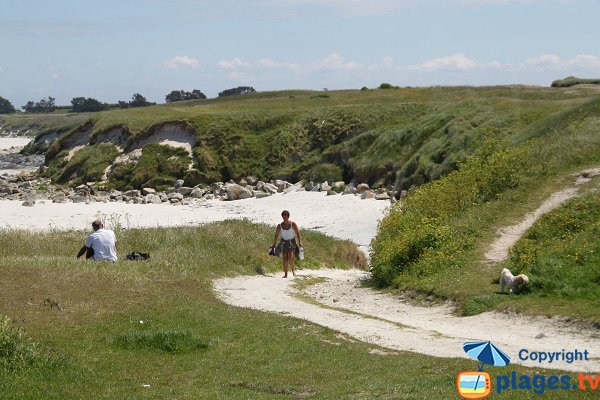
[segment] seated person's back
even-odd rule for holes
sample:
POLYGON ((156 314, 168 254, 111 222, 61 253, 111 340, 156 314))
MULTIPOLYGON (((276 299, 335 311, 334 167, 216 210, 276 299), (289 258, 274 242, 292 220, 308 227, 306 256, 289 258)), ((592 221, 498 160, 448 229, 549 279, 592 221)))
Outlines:
POLYGON ((116 246, 116 238, 114 232, 111 230, 105 229, 101 221, 97 220, 92 223, 92 225, 94 232, 87 237, 85 244, 81 249, 76 258, 78 258, 91 249, 94 261, 110 261, 115 262, 117 261, 116 246))

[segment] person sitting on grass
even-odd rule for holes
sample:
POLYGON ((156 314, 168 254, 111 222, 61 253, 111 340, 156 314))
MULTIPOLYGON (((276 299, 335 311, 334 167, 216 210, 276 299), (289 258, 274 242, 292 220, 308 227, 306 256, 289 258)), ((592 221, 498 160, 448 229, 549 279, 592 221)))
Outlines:
POLYGON ((106 261, 117 262, 116 246, 116 238, 114 232, 111 230, 105 229, 101 220, 95 220, 92 225, 94 232, 89 235, 84 245, 77 254, 77 258, 79 258, 84 254, 86 254, 86 259, 92 258, 96 261, 106 261))
POLYGON ((279 246, 281 246, 281 252, 283 255, 283 266, 284 274, 283 278, 287 278, 288 272, 288 266, 291 267, 292 274, 296 277, 295 266, 295 253, 297 246, 303 247, 299 230, 295 222, 289 220, 290 213, 285 209, 281 214, 283 221, 281 224, 277 225, 273 245, 275 247, 277 239, 280 235, 281 239, 279 246), (299 242, 296 244, 296 236, 299 242))

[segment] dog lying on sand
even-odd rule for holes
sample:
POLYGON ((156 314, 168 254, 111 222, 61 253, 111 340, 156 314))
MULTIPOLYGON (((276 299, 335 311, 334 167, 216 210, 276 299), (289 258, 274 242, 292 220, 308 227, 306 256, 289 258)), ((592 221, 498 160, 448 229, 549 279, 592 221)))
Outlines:
POLYGON ((508 268, 504 268, 501 273, 500 282, 500 292, 503 293, 506 285, 508 288, 508 292, 518 293, 524 289, 529 283, 529 280, 526 274, 521 274, 514 276, 508 268))

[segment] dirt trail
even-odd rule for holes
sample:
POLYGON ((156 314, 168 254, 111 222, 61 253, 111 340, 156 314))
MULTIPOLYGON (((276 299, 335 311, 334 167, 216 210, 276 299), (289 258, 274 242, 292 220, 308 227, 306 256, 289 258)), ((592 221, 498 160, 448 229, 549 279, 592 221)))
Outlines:
MULTIPOLYGON (((368 273, 362 271, 318 270, 314 271, 302 271, 299 277, 292 279, 282 279, 277 276, 244 276, 220 279, 214 282, 214 288, 220 299, 231 305, 288 315, 331 328, 356 339, 393 350, 416 352, 438 357, 467 357, 461 348, 465 341, 491 340, 512 357, 511 362, 524 365, 574 371, 600 372, 600 358, 593 352, 600 348, 600 337, 597 330, 586 330, 570 326, 560 318, 528 317, 489 312, 469 317, 454 317, 451 305, 425 307, 410 305, 397 296, 381 293, 361 286, 361 281, 368 278, 368 273), (536 361, 518 359, 520 349, 526 349, 530 352, 568 352, 576 350, 592 352, 589 361, 578 361, 571 363, 562 360, 541 364, 536 361), (294 287, 294 283, 312 277, 321 277, 326 281, 310 286, 301 292, 294 287)), ((581 172, 575 187, 556 193, 520 224, 500 231, 500 238, 492 245, 487 257, 489 261, 499 261, 508 254, 508 248, 543 214, 575 195, 581 185, 600 173, 600 168, 581 172)))
POLYGON ((586 170, 576 173, 577 179, 574 186, 553 194, 537 209, 533 213, 527 214, 521 222, 515 225, 503 228, 498 231, 499 237, 490 247, 485 256, 488 262, 496 263, 505 260, 508 256, 509 250, 528 229, 544 214, 558 207, 562 204, 576 195, 582 185, 590 180, 594 177, 600 175, 600 168, 596 168, 586 170))

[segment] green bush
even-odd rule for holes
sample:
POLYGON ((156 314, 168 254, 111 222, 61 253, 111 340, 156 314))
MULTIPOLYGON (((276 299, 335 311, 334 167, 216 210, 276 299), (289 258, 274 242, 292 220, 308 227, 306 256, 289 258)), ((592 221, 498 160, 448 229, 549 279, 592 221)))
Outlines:
POLYGON ((470 157, 461 165, 459 169, 440 180, 431 182, 411 191, 399 205, 392 207, 389 214, 380 223, 378 233, 372 244, 372 269, 374 282, 380 286, 388 286, 396 283, 399 275, 406 272, 422 276, 436 272, 440 268, 448 268, 457 263, 456 258, 474 243, 472 233, 453 226, 453 220, 478 204, 492 200, 499 194, 518 185, 520 172, 525 166, 522 149, 506 150, 493 141, 483 147, 477 156, 470 157))
MULTIPOLYGON (((100 181, 103 176, 106 169, 115 160, 119 153, 115 145, 103 143, 96 145, 89 145, 77 151, 70 160, 65 163, 59 160, 62 166, 59 170, 52 178, 59 183, 63 184, 70 181, 76 185, 87 182, 96 181, 100 181)), ((57 159, 62 159, 58 156, 57 159)))
POLYGON ((188 153, 185 149, 156 144, 149 144, 144 147, 140 158, 136 164, 130 163, 121 165, 113 169, 110 176, 116 188, 121 189, 125 189, 131 186, 140 189, 144 187, 151 187, 158 188, 170 185, 178 179, 183 179, 188 170, 189 165, 192 161, 188 153))
POLYGON ((343 176, 341 168, 334 164, 323 163, 325 164, 319 164, 312 167, 308 173, 306 178, 311 181, 316 182, 322 182, 326 181, 331 182, 339 181, 343 180, 343 176))
POLYGON ((568 87, 573 86, 579 84, 600 84, 600 79, 585 79, 572 76, 559 80, 556 80, 552 82, 551 86, 554 87, 568 87))

